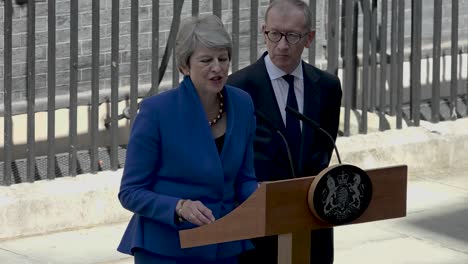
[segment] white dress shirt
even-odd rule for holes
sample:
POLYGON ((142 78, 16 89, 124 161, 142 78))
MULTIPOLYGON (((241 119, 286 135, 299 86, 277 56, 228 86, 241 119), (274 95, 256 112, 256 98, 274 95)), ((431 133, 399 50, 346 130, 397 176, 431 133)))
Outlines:
MULTIPOLYGON (((271 59, 268 55, 264 57, 266 68, 270 78, 277 102, 283 121, 286 127, 286 113, 285 108, 287 103, 287 99, 289 87, 288 83, 281 77, 287 74, 282 70, 275 66, 271 60, 271 59)), ((304 82, 302 64, 301 62, 297 67, 290 75, 294 75, 294 90, 296 97, 298 105, 298 109, 300 113, 303 113, 304 99, 304 82)), ((301 122, 301 130, 302 128, 302 120, 301 122)))

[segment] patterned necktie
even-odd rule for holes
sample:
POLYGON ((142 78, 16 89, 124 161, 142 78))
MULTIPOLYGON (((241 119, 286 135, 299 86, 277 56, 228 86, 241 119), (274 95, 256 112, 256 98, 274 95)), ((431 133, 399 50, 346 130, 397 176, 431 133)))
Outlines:
MULTIPOLYGON (((286 112, 286 135, 288 143, 296 170, 298 169, 298 163, 301 141, 301 134, 300 121, 290 113, 286 112)), ((287 103, 286 105, 298 111, 298 105, 296 97, 294 91, 294 75, 284 75, 283 78, 285 79, 289 86, 288 94, 287 99, 287 103)))

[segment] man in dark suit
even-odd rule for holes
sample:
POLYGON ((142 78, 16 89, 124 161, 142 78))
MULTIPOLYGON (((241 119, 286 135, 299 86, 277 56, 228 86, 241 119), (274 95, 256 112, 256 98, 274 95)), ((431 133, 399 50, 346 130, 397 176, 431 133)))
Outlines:
MULTIPOLYGON (((286 105, 294 108, 316 122, 336 140, 338 130, 342 92, 339 78, 304 62, 301 58, 304 47, 308 49, 316 33, 311 27, 313 19, 308 4, 298 0, 276 0, 271 3, 265 14, 265 23, 262 27, 267 50, 257 62, 232 74, 228 80, 228 84, 239 87, 251 94, 257 113, 257 127, 254 145, 255 157, 255 170, 258 181, 270 181, 315 175, 328 166, 332 155, 333 145, 325 134, 319 130, 297 120, 285 110, 286 105)), ((333 263, 333 228, 312 231, 311 262, 316 263, 333 263)), ((256 249, 241 257, 240 263, 277 263, 277 236, 253 239, 256 249)))

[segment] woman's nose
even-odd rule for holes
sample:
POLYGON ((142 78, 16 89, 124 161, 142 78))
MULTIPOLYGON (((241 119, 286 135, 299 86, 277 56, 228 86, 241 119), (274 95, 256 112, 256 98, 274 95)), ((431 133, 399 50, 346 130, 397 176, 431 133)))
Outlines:
POLYGON ((214 71, 219 71, 221 68, 221 62, 218 60, 214 60, 211 66, 211 70, 214 71))

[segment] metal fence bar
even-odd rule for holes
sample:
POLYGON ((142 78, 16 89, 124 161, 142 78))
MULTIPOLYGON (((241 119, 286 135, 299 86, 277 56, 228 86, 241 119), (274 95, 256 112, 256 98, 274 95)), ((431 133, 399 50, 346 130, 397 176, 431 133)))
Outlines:
POLYGON ((240 24, 240 5, 239 0, 233 0, 232 3, 232 40, 233 46, 231 58, 232 66, 232 72, 236 72, 239 68, 239 53, 240 49, 239 48, 240 44, 239 40, 240 24))
POLYGON ((78 0, 70 0, 70 77, 69 82, 70 88, 69 97, 70 95, 69 110, 69 174, 72 176, 76 176, 78 172, 77 151, 77 91, 78 69, 78 10, 79 12, 78 0))
POLYGON ((27 82, 26 86, 27 94, 27 182, 33 182, 35 178, 35 115, 35 45, 35 1, 28 1, 27 6, 27 82))
POLYGON ((5 0, 4 9, 4 74, 4 143, 4 164, 3 179, 0 177, 0 184, 9 185, 12 183, 12 155, 11 148, 13 147, 12 138, 12 13, 13 9, 12 4, 12 0, 5 0))
POLYGON ((350 113, 352 96, 353 84, 353 72, 354 68, 353 61, 353 44, 354 18, 354 13, 353 9, 354 3, 353 1, 345 1, 345 18, 344 16, 345 24, 344 32, 345 36, 344 57, 345 57, 344 64, 344 96, 345 102, 344 125, 344 136, 350 136, 350 113))
POLYGON ((159 0, 153 0, 152 13, 152 66, 151 82, 150 95, 156 95, 159 91, 159 81, 160 77, 159 72, 159 19, 159 0))
POLYGON ((257 58, 258 54, 257 53, 258 45, 257 41, 258 37, 258 0, 251 0, 250 13, 250 62, 253 63, 259 58, 257 58))
POLYGON ((371 11, 370 45, 371 55, 370 54, 371 59, 370 80, 370 88, 369 109, 370 111, 374 111, 376 107, 377 75, 377 0, 372 0, 371 11))
POLYGON ((99 85, 100 69, 99 65, 100 51, 100 0, 92 0, 92 60, 91 71, 92 69, 91 78, 91 101, 90 124, 89 126, 90 130, 90 161, 91 173, 95 173, 99 170, 98 165, 98 122, 99 100, 99 85))
POLYGON ((351 58, 352 66, 352 88, 351 92, 352 92, 350 101, 351 101, 351 109, 357 109, 358 97, 357 99, 359 93, 358 88, 358 69, 360 64, 360 60, 358 57, 358 36, 359 28, 358 24, 359 10, 359 5, 357 1, 353 1, 353 9, 352 40, 352 54, 351 58))
POLYGON ((369 62, 370 58, 369 50, 370 38, 370 23, 371 13, 369 0, 360 1, 362 5, 363 19, 363 27, 362 48, 363 52, 362 73, 362 110, 361 123, 359 127, 359 133, 367 134, 368 124, 368 114, 369 92, 369 70, 370 66, 369 62))
POLYGON ((175 45, 178 31, 180 23, 180 18, 181 14, 179 9, 178 11, 178 8, 174 3, 173 8, 173 22, 172 20, 173 25, 176 24, 176 26, 171 28, 171 31, 175 30, 174 31, 172 36, 173 40, 172 44, 169 43, 166 45, 172 45, 172 63, 173 67, 172 76, 172 86, 175 87, 178 85, 179 81, 179 72, 176 66, 177 64, 175 48, 175 45))
POLYGON ((48 3, 48 71, 47 75, 48 77, 48 134, 47 138, 48 142, 47 169, 47 177, 54 180, 55 176, 55 116, 55 99, 56 77, 56 8, 56 0, 49 0, 48 3))
POLYGON ((419 126, 420 120, 420 112, 421 90, 421 84, 420 80, 421 72, 421 45, 422 23, 422 0, 412 0, 412 23, 411 40, 411 75, 410 79, 411 85, 411 115, 412 125, 419 126))
POLYGON ((138 52, 139 28, 139 20, 138 16, 139 8, 139 0, 131 0, 130 15, 130 52, 131 56, 130 61, 130 127, 132 127, 135 120, 136 115, 138 106, 137 104, 138 90, 138 71, 139 73, 138 64, 138 60, 139 56, 138 52))
POLYGON ((432 62, 433 60, 432 77, 432 89, 431 118, 432 122, 436 123, 439 122, 440 108, 440 68, 441 46, 442 17, 442 0, 434 0, 433 40, 433 55, 432 62))
POLYGON ((379 131, 384 131, 386 128, 386 120, 385 116, 387 103, 386 102, 386 97, 387 63, 387 28, 388 18, 387 20, 388 12, 388 4, 387 0, 381 0, 381 14, 380 41, 380 75, 379 96, 380 94, 379 103, 380 103, 379 108, 379 131))
POLYGON ((212 0, 213 10, 212 9, 213 14, 219 17, 220 18, 222 18, 222 1, 216 0, 212 0))
POLYGON ((405 0, 398 0, 398 32, 397 55, 397 67, 398 71, 397 73, 398 77, 396 87, 397 85, 396 118, 396 128, 401 130, 402 126, 402 118, 403 84, 403 75, 404 53, 404 38, 405 6, 405 0))
POLYGON ((339 19, 337 19, 338 15, 338 0, 329 0, 328 3, 329 4, 328 9, 328 19, 327 24, 328 22, 327 33, 327 72, 337 75, 339 66, 338 65, 338 46, 339 42, 338 35, 338 31, 339 19))
POLYGON ((192 16, 197 16, 199 13, 199 0, 192 0, 192 16))
POLYGON ((459 0, 452 0, 452 12, 451 19, 452 17, 451 30, 451 83, 450 88, 451 86, 450 93, 450 112, 451 120, 456 120, 458 115, 457 114, 457 106, 458 84, 458 78, 457 74, 458 62, 458 20, 459 20, 458 15, 458 6, 459 0))
MULTIPOLYGON (((118 112, 119 96, 119 21, 120 21, 119 17, 120 5, 119 0, 112 0, 112 4, 111 19, 112 23, 111 28, 111 103, 111 111, 110 115, 111 121, 111 132, 110 165, 111 170, 117 170, 119 166, 118 153, 118 124, 119 116, 118 112)), ((151 82, 154 82, 153 78, 151 82)), ((157 59, 156 62, 157 65, 157 59)))
MULTIPOLYGON (((316 42, 315 37, 309 48, 308 55, 308 62, 313 65, 315 65, 316 58, 316 42)), ((311 11, 312 17, 312 26, 311 24, 312 29, 316 31, 316 12, 317 14, 316 0, 310 0, 309 3, 309 7, 311 11)))
POLYGON ((389 113, 391 115, 395 115, 396 101, 396 91, 398 74, 397 61, 397 56, 398 34, 398 0, 392 0, 391 3, 391 44, 390 50, 391 48, 390 67, 390 72, 389 85, 390 97, 389 106, 390 104, 389 113))
MULTIPOLYGON (((162 58, 161 65, 159 69, 159 76, 160 76, 159 80, 161 81, 164 74, 166 70, 170 57, 173 61, 173 65, 175 64, 174 53, 175 55, 174 49, 176 37, 176 34, 178 30, 180 22, 180 18, 184 1, 175 1, 173 9, 173 18, 165 50, 162 58)), ((192 1, 192 8, 198 9, 198 1, 192 1)), ((178 82, 178 77, 176 81, 173 75, 173 86, 175 81, 176 85, 178 82)), ((175 67, 173 66, 173 70, 175 67)))

